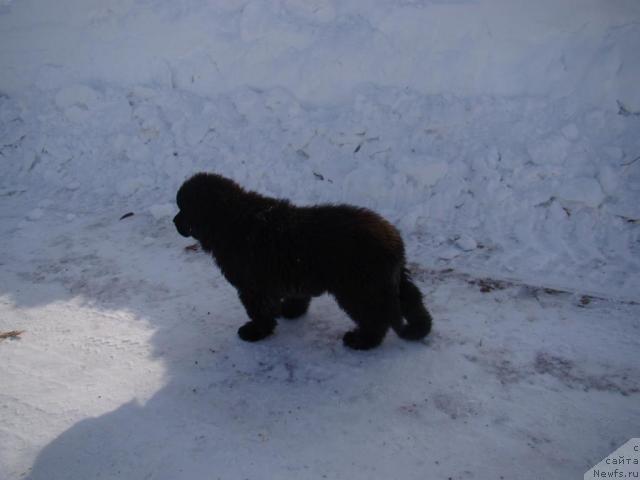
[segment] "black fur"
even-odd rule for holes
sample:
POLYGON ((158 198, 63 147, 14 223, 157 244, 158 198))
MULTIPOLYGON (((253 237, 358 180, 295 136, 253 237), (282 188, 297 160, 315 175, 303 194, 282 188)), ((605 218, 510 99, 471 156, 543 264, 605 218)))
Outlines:
POLYGON ((380 344, 390 326, 404 339, 417 340, 427 335, 431 327, 431 317, 423 304, 421 292, 412 282, 406 268, 403 242, 397 230, 387 221, 372 211, 347 205, 321 205, 310 207, 297 207, 284 200, 270 198, 244 189, 231 180, 216 174, 199 173, 185 182, 178 191, 177 202, 180 211, 173 220, 180 235, 197 239, 204 250, 212 254, 226 279, 235 286, 250 319, 237 333, 245 341, 257 341, 271 334, 276 327, 276 317, 295 318, 306 314, 311 298, 328 291, 358 326, 343 336, 344 345, 356 349, 370 349, 380 344))

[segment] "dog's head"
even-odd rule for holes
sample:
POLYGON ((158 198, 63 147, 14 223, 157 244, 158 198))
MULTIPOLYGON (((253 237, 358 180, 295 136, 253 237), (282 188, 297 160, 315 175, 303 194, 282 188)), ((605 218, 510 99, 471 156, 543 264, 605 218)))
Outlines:
POLYGON ((210 235, 210 230, 214 222, 218 222, 222 215, 229 215, 230 204, 242 191, 241 187, 231 180, 216 174, 204 173, 198 173, 183 183, 177 194, 176 201, 180 211, 173 220, 179 234, 185 237, 192 237, 201 241, 205 236, 210 235))

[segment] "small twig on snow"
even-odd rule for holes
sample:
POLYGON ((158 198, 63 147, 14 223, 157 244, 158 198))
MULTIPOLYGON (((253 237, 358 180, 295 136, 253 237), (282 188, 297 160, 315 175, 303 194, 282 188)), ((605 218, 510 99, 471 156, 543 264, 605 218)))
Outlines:
POLYGON ((16 330, 12 331, 4 332, 0 332, 0 340, 3 340, 9 338, 15 338, 19 337, 23 332, 24 334, 24 330, 20 331, 16 330))

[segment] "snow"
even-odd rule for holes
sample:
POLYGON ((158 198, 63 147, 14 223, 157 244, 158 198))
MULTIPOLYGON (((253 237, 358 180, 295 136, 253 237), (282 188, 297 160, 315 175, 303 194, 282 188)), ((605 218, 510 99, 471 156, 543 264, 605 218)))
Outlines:
POLYGON ((473 250, 477 248, 477 243, 473 238, 468 235, 462 235, 457 239, 456 240, 455 244, 463 250, 468 251, 469 251, 473 250))
POLYGON ((35 208, 37 209, 34 209, 28 213, 27 217, 29 220, 36 221, 40 219, 44 214, 43 210, 39 208, 35 208))
POLYGON ((154 90, 108 86, 95 96, 75 87, 62 90, 74 102, 87 98, 86 109, 56 101, 59 91, 24 98, 2 97, 3 122, 3 188, 33 189, 58 201, 98 204, 115 202, 114 192, 124 201, 140 204, 141 209, 170 204, 181 181, 196 170, 217 170, 252 188, 301 203, 335 201, 348 202, 376 209, 394 221, 411 240, 415 260, 430 266, 438 266, 434 258, 445 256, 450 245, 436 242, 437 234, 448 238, 465 233, 491 250, 491 256, 473 249, 458 258, 456 268, 488 275, 517 273, 518 278, 538 284, 572 285, 578 280, 582 289, 633 300, 640 285, 638 277, 637 229, 640 164, 632 156, 639 150, 637 134, 640 117, 618 115, 616 110, 583 109, 573 113, 570 100, 549 102, 524 98, 425 96, 402 88, 361 86, 351 103, 315 106, 303 103, 284 89, 262 90, 241 86, 225 94, 204 97, 176 89, 158 87, 154 90), (590 235, 577 236, 580 216, 588 217, 594 229, 590 235), (541 265, 535 258, 551 251, 562 260, 541 265), (575 124, 579 138, 571 141, 561 129, 575 124), (577 241, 593 254, 574 257, 577 241), (567 211, 567 219, 552 214, 557 203, 567 211), (513 265, 513 253, 519 252, 521 259, 513 265), (617 143, 622 156, 611 149, 617 143))
POLYGON ((177 212, 177 207, 173 204, 157 204, 150 207, 149 211, 155 220, 160 220, 167 217, 173 217, 177 212))
POLYGON ((0 341, 0 478, 324 478, 481 478, 575 478, 639 431, 637 341, 640 278, 640 102, 638 50, 640 43, 640 3, 633 1, 568 0, 274 1, 1 1, 0 9, 0 331, 25 330, 20 339, 0 341), (276 336, 258 345, 242 344, 234 334, 246 317, 235 294, 205 255, 188 249, 173 227, 175 192, 185 178, 199 170, 217 171, 252 189, 299 203, 346 202, 376 209, 400 228, 417 278, 436 320, 433 336, 423 344, 407 344, 390 335, 380 349, 362 355, 344 350, 339 341, 349 322, 329 298, 315 300, 307 319, 281 323, 276 336))
MULTIPOLYGON (((0 303, 0 331, 16 326, 26 330, 21 339, 0 343, 3 385, 0 463, 4 478, 63 479, 132 477, 137 478, 254 478, 291 476, 341 478, 346 471, 354 478, 383 478, 402 472, 405 478, 423 478, 426 472, 438 478, 459 477, 470 471, 479 478, 510 478, 516 461, 523 478, 570 478, 586 470, 608 451, 610 442, 618 445, 635 434, 640 417, 637 402, 640 380, 635 359, 638 343, 638 306, 582 297, 519 285, 481 281, 460 274, 416 269, 414 274, 438 323, 432 337, 423 344, 409 344, 390 334, 380 350, 362 354, 343 349, 339 339, 350 322, 327 296, 314 300, 309 315, 297 321, 281 321, 276 335, 262 344, 244 344, 234 334, 245 315, 234 293, 203 253, 182 249, 191 242, 176 237, 171 224, 144 213, 120 221, 118 208, 82 214, 70 225, 56 220, 60 208, 56 206, 43 225, 10 234, 6 223, 1 227, 10 244, 1 256, 3 285, 13 286, 0 303)), ((3 206, 3 216, 9 219, 21 199, 12 196, 3 206)))

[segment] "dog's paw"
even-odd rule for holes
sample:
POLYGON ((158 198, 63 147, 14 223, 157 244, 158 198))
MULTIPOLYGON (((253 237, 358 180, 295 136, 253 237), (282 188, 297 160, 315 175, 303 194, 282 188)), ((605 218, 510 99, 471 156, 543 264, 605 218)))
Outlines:
POLYGON ((364 335, 359 329, 346 332, 343 337, 343 341, 344 345, 352 349, 359 350, 368 350, 374 348, 380 344, 383 338, 375 338, 371 336, 364 335))
POLYGON ((238 334, 241 339, 248 342, 255 342, 260 340, 272 334, 275 326, 275 324, 272 326, 260 324, 253 322, 248 322, 238 329, 238 334))

